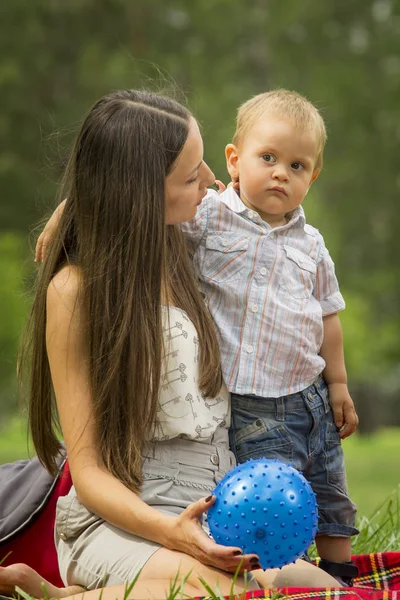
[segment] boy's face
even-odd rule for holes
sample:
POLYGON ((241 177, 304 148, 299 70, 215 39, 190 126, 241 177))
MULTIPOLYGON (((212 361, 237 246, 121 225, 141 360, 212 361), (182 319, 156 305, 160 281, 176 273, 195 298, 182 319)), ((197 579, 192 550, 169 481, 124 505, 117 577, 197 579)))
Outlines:
POLYGON ((315 132, 304 131, 282 118, 264 117, 253 124, 246 134, 239 148, 230 143, 226 148, 227 167, 232 179, 239 181, 241 200, 251 209, 257 211, 263 220, 273 225, 277 226, 286 223, 285 215, 300 205, 313 181, 317 178, 319 171, 316 167, 318 147, 315 132))

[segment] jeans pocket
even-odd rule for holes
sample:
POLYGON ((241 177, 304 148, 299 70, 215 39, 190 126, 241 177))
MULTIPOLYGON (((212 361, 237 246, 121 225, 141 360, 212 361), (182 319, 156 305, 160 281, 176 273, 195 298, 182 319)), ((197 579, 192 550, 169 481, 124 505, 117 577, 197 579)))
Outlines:
POLYGON ((328 483, 339 489, 342 493, 347 495, 347 483, 344 458, 340 435, 334 422, 332 412, 328 413, 329 419, 326 425, 326 433, 325 454, 327 478, 328 483))
POLYGON ((231 431, 231 444, 239 463, 252 458, 276 458, 290 462, 293 458, 293 442, 285 426, 284 422, 267 417, 254 416, 244 410, 236 409, 233 415, 231 431))

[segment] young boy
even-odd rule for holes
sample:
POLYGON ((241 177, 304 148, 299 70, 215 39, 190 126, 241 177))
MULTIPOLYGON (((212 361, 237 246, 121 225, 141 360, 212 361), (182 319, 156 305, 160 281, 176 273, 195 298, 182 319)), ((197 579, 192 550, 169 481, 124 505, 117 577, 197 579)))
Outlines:
MULTIPOLYGON (((316 541, 321 567, 346 584, 358 571, 352 564, 350 536, 358 533, 354 526, 356 510, 348 496, 341 440, 355 431, 358 420, 347 386, 340 321, 337 314, 345 305, 335 276, 333 263, 318 231, 306 223, 302 203, 309 189, 321 171, 326 132, 323 120, 317 109, 301 95, 283 89, 257 95, 239 108, 236 131, 232 143, 226 147, 227 168, 234 184, 220 195, 211 190, 199 207, 196 217, 182 226, 193 249, 194 262, 221 338, 222 367, 225 381, 232 395, 231 445, 239 462, 258 457, 278 458, 301 470, 309 480, 317 496, 320 520, 316 541)), ((37 246, 37 260, 43 255, 44 233, 37 246)))
POLYGON ((226 146, 227 169, 235 185, 219 195, 211 190, 192 221, 183 227, 193 247, 194 259, 210 309, 220 333, 223 375, 232 396, 231 445, 239 462, 258 457, 278 458, 301 470, 309 480, 317 496, 320 520, 316 543, 321 560, 320 566, 344 582, 350 582, 357 571, 351 562, 351 536, 358 533, 355 524, 356 509, 348 496, 341 440, 355 431, 358 420, 347 386, 340 321, 337 313, 346 307, 334 273, 334 266, 320 233, 306 223, 302 203, 309 189, 321 171, 326 132, 323 120, 317 109, 301 95, 283 89, 257 95, 239 108, 234 142, 226 146))

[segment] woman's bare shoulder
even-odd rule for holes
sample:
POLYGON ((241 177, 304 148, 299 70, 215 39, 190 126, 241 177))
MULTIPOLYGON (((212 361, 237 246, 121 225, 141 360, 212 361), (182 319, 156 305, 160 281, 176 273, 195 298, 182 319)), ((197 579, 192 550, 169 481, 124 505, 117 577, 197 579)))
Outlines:
POLYGON ((55 275, 52 279, 48 287, 47 294, 47 305, 48 309, 64 307, 66 309, 75 309, 81 282, 81 273, 78 267, 71 265, 66 265, 59 271, 55 275))

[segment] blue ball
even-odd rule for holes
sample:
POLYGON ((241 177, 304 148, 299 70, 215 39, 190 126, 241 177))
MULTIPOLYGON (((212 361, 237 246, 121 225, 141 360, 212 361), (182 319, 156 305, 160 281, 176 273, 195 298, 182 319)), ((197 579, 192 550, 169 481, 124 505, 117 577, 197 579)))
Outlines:
POLYGON ((208 511, 207 516, 210 531, 215 541, 223 545, 240 547, 244 553, 255 553, 259 556, 262 569, 281 567, 294 561, 305 553, 316 535, 318 516, 315 495, 310 485, 301 473, 289 465, 275 459, 258 459, 245 462, 227 473, 218 484, 213 493, 216 497, 216 501, 208 511))

